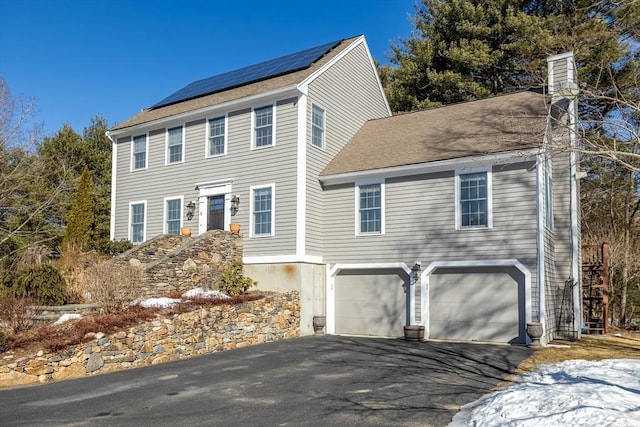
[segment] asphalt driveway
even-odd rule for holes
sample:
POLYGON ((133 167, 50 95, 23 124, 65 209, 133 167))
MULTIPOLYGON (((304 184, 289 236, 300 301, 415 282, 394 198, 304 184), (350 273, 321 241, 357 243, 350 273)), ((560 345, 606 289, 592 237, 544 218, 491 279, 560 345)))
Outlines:
POLYGON ((506 378, 532 351, 525 347, 435 342, 408 342, 400 340, 352 337, 326 336, 300 338, 248 347, 150 367, 43 385, 0 391, 0 426, 46 425, 51 426, 196 426, 353 426, 357 425, 412 426, 447 425, 462 405, 476 400, 506 378))

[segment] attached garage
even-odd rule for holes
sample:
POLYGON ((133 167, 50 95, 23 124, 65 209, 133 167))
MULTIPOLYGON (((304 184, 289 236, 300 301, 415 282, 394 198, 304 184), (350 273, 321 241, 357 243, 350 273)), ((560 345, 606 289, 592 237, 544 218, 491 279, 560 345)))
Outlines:
POLYGON ((403 328, 407 323, 407 312, 408 302, 407 293, 409 278, 408 274, 401 268, 393 269, 343 269, 335 276, 334 287, 334 313, 335 334, 369 335, 374 336, 398 337, 403 335, 403 328))
POLYGON ((526 344, 526 278, 524 272, 514 266, 462 266, 460 267, 442 267, 433 270, 428 279, 428 306, 429 338, 437 339, 472 341, 497 342, 515 344, 526 344))

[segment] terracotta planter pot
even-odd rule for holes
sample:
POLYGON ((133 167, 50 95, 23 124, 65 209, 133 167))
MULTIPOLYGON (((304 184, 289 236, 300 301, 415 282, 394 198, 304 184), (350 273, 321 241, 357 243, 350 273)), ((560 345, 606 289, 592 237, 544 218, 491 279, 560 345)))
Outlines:
POLYGON ((229 225, 229 230, 230 228, 231 233, 238 234, 240 231, 240 224, 234 223, 233 223, 229 225))

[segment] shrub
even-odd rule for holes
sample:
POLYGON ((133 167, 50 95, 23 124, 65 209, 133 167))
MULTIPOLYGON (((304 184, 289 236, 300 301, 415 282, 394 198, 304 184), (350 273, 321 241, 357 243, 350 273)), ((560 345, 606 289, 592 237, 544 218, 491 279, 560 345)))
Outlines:
POLYGON ((0 353, 3 352, 6 347, 8 339, 4 331, 0 330, 0 353))
POLYGON ((85 286, 86 296, 88 300, 100 306, 104 313, 112 313, 123 310, 126 307, 133 301, 140 296, 140 283, 143 279, 142 268, 130 265, 116 265, 110 261, 90 266, 85 272, 85 286))
POLYGON ((236 296, 244 294, 251 287, 257 285, 252 279, 243 275, 243 266, 240 260, 234 260, 234 261, 223 266, 220 273, 219 290, 230 296, 236 296))
POLYGON ((95 252, 83 252, 79 247, 72 245, 64 245, 61 249, 60 257, 55 264, 66 281, 67 287, 67 291, 71 299, 75 302, 83 302, 85 293, 85 271, 89 266, 94 265, 108 259, 105 255, 99 254, 95 252))
POLYGON ((6 293, 0 293, 0 319, 13 334, 28 330, 34 326, 35 324, 33 317, 41 311, 33 306, 33 302, 30 298, 10 296, 6 293))
POLYGON ((59 272, 56 267, 50 264, 42 264, 40 265, 28 265, 20 267, 17 271, 6 276, 3 281, 3 285, 6 289, 8 295, 16 297, 32 298, 35 303, 45 305, 62 305, 69 302, 70 298, 66 290, 66 282, 59 272))

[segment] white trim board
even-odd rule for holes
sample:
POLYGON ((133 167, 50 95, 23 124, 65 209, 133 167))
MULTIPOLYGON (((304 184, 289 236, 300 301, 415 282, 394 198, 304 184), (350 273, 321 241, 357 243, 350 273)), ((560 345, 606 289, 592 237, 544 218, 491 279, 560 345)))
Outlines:
POLYGON ((243 256, 243 264, 267 264, 290 263, 296 263, 298 262, 316 264, 323 264, 323 260, 321 256, 303 255, 290 254, 290 255, 259 256, 243 256))

